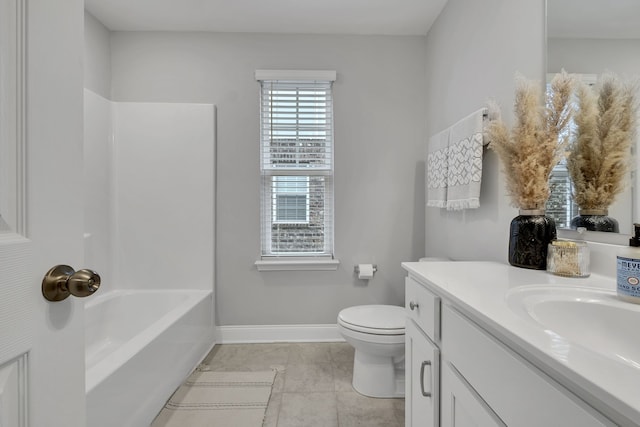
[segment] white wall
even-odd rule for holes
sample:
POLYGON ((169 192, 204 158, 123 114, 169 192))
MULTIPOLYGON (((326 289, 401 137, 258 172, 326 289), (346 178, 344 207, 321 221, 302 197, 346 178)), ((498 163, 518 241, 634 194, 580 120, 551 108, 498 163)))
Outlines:
POLYGON ((547 52, 548 72, 558 72, 564 68, 568 73, 601 74, 606 71, 611 71, 623 76, 637 76, 640 72, 640 40, 636 39, 571 39, 551 38, 548 42, 547 52))
MULTIPOLYGON (((544 0, 490 0, 479 2, 475 0, 450 0, 427 36, 426 51, 427 58, 426 87, 427 111, 427 131, 430 136, 451 125, 461 118, 485 105, 488 99, 493 98, 501 105, 504 119, 509 123, 513 121, 514 77, 516 70, 528 78, 543 82, 545 77, 545 63, 544 0)), ((518 211, 511 207, 505 194, 504 181, 497 156, 493 152, 485 150, 482 186, 479 209, 460 212, 449 212, 435 208, 426 208, 426 255, 445 256, 460 260, 484 260, 507 261, 509 223, 518 211)))
POLYGON ((110 42, 110 32, 104 25, 89 13, 85 10, 84 15, 84 87, 105 98, 110 99, 111 91, 111 65, 110 42))
POLYGON ((101 274, 103 291, 126 288, 188 288, 211 289, 213 281, 214 140, 215 136, 213 105, 118 103, 111 102, 111 50, 110 31, 86 10, 84 16, 84 83, 85 87, 84 142, 85 263, 101 274))
POLYGON ((404 296, 402 261, 414 260, 423 255, 424 242, 423 145, 425 138, 425 37, 385 37, 188 33, 117 32, 111 36, 113 99, 119 101, 204 102, 216 104, 218 108, 217 219, 217 264, 216 283, 218 325, 335 323, 338 310, 350 305, 372 303, 402 304, 404 296), (336 151, 335 201, 336 223, 335 250, 341 264, 337 272, 258 272, 253 264, 259 255, 259 171, 258 84, 254 79, 255 69, 332 69, 339 73, 334 87, 336 151), (354 263, 378 263, 379 271, 368 284, 357 280, 353 273, 354 263))

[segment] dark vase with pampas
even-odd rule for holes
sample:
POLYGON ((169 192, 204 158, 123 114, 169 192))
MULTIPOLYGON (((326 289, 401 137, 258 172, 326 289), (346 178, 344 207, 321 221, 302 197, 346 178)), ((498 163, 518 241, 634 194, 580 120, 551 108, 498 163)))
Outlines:
POLYGON ((550 217, 546 216, 544 210, 523 210, 521 209, 518 216, 511 221, 510 230, 508 260, 511 265, 524 268, 545 270, 546 268, 548 244, 557 237, 557 233, 554 220, 550 217))
POLYGON ((545 215, 544 207, 549 196, 549 177, 553 169, 563 156, 568 142, 564 136, 572 113, 570 102, 574 78, 563 72, 556 75, 552 81, 544 103, 541 102, 542 94, 542 85, 519 77, 516 82, 515 109, 516 124, 511 130, 498 118, 492 117, 492 111, 490 107, 490 122, 487 128, 491 148, 498 154, 502 164, 508 193, 514 206, 520 208, 519 215, 511 221, 509 236, 508 261, 513 266, 532 269, 546 270, 547 246, 557 235, 555 223, 553 219, 545 215))
POLYGON ((583 228, 589 231, 611 232, 618 233, 619 231, 619 223, 615 218, 608 216, 608 210, 604 209, 594 210, 582 210, 581 208, 578 215, 571 219, 570 224, 570 228, 576 230, 579 228, 583 228))
POLYGON ((618 221, 608 215, 607 208, 613 204, 617 195, 624 189, 632 155, 631 149, 635 141, 637 111, 636 86, 632 83, 625 83, 613 74, 608 73, 601 76, 594 90, 582 81, 577 82, 576 98, 579 106, 574 118, 575 123, 574 138, 570 146, 570 154, 567 159, 567 167, 574 186, 574 199, 580 208, 579 215, 571 220, 570 227, 574 229, 581 227, 591 231, 619 232, 618 221))

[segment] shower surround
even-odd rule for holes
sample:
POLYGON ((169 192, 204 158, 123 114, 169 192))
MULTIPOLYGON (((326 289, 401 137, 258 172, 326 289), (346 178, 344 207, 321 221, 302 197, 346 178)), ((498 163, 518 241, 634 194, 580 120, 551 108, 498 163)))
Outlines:
POLYGON ((100 293, 86 303, 87 413, 89 426, 112 425, 132 426, 150 423, 172 392, 214 345, 215 106, 207 104, 113 102, 85 89, 85 134, 84 153, 85 173, 85 264, 101 273, 103 279, 100 293), (122 399, 103 399, 99 396, 122 396, 122 399), (107 350, 98 348, 101 342, 109 344, 107 350), (124 393, 135 388, 136 394, 124 393), (156 357, 164 353, 172 357, 156 357))

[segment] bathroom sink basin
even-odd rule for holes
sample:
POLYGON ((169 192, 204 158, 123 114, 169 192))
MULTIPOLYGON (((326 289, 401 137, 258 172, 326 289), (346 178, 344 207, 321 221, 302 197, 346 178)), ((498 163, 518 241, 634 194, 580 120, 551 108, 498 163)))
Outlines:
MULTIPOLYGON (((539 326, 560 345, 563 339, 567 344, 577 345, 619 362, 640 368, 640 342, 636 339, 640 322, 640 305, 631 304, 618 299, 615 292, 588 288, 561 286, 528 286, 512 290, 507 295, 507 304, 515 313, 539 326)), ((569 347, 565 346, 568 352, 569 347)))

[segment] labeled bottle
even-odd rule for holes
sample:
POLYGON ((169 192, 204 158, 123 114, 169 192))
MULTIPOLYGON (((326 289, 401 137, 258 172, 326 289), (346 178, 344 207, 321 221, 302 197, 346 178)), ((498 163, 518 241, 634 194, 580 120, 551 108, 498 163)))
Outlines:
POLYGON ((634 222, 633 227, 633 235, 629 241, 629 247, 626 247, 620 251, 617 257, 617 293, 620 299, 633 303, 640 304, 640 224, 634 222))

